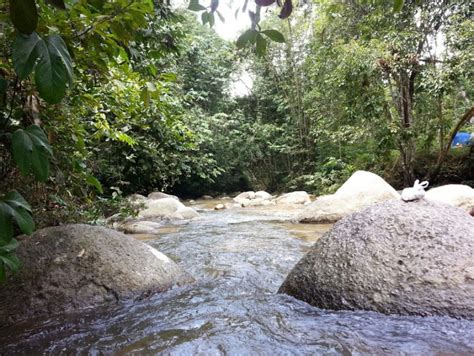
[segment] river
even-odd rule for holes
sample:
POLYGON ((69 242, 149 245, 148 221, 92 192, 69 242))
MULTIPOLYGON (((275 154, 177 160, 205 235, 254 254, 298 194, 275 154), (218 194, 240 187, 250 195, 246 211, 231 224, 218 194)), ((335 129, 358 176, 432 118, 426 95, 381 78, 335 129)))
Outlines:
POLYGON ((276 294, 277 290, 290 270, 316 240, 330 226, 300 225, 289 222, 296 211, 275 211, 263 209, 232 209, 220 211, 202 210, 202 218, 193 221, 168 225, 156 236, 137 236, 178 262, 198 280, 196 284, 175 289, 139 302, 128 302, 117 306, 77 312, 52 318, 32 320, 18 324, 13 328, 0 328, 0 354, 105 354, 240 355, 312 355, 317 354, 334 355, 369 354, 378 355, 411 354, 474 354, 474 321, 460 320, 444 317, 427 317, 387 316, 373 312, 327 311, 310 306, 289 296, 276 294))

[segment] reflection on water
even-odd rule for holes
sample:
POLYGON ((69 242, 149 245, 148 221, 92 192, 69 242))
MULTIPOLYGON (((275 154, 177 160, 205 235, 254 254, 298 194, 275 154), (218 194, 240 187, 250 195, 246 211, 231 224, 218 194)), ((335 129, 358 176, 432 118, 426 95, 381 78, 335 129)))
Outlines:
MULTIPOLYGON (((428 318, 384 315, 371 312, 337 312, 320 310, 288 296, 275 294, 286 275, 312 243, 309 235, 319 236, 328 226, 301 225, 276 221, 274 212, 265 214, 264 210, 240 209, 204 212, 202 218, 163 233, 146 241, 174 259, 199 280, 195 285, 175 289, 136 303, 130 302, 117 306, 21 323, 10 329, 0 329, 0 354, 22 353, 36 354, 40 351, 53 354, 62 353, 166 354, 181 355, 200 354, 205 355, 292 354, 370 354, 377 355, 400 354, 469 354, 474 352, 474 322, 440 317, 428 318)), ((292 219, 293 212, 279 214, 280 218, 292 219)))

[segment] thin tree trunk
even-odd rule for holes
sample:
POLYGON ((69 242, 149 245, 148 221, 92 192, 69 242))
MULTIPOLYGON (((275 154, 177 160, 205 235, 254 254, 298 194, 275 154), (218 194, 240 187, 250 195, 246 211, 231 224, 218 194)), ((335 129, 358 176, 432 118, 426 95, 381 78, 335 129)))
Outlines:
POLYGON ((474 115, 474 107, 469 108, 459 120, 455 126, 450 133, 449 138, 446 142, 445 146, 440 151, 438 157, 437 162, 433 169, 429 172, 425 179, 432 180, 436 179, 439 174, 448 154, 451 144, 454 139, 456 134, 474 115))

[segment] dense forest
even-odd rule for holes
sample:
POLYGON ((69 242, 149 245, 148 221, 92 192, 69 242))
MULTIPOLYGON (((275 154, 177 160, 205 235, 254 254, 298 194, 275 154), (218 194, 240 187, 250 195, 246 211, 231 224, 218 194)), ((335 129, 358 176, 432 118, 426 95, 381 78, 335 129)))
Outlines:
POLYGON ((249 26, 236 42, 223 40, 214 30, 214 22, 224 20, 216 1, 204 4, 191 0, 188 9, 172 7, 167 1, 134 0, 20 1, 2 2, 0 22, 0 278, 5 274, 5 265, 14 270, 19 263, 11 253, 17 245, 12 238, 18 232, 30 233, 36 227, 79 221, 94 222, 128 208, 123 199, 129 194, 162 191, 185 197, 223 194, 252 189, 276 192, 303 190, 318 195, 335 191, 355 170, 367 170, 381 175, 396 188, 412 185, 416 178, 427 178, 433 185, 450 182, 474 186, 474 158, 472 145, 451 149, 451 142, 458 131, 473 133, 474 24, 472 2, 443 0, 425 1, 316 0, 293 2, 292 10, 270 6, 272 1, 239 9, 239 18, 249 26), (247 95, 234 95, 231 84, 244 73, 255 79, 247 95))

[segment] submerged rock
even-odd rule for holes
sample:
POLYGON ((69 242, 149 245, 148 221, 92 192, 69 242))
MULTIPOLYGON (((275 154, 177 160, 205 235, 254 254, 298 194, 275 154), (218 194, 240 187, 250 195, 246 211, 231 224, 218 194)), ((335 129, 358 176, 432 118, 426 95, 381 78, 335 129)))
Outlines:
POLYGON ((453 205, 465 210, 465 211, 474 216, 474 189, 468 186, 464 185, 456 184, 446 185, 430 189, 426 194, 425 197, 427 200, 443 202, 448 204, 453 205))
POLYGON ((310 197, 307 192, 303 191, 294 191, 296 192, 292 192, 284 194, 276 199, 277 204, 307 204, 311 203, 311 201, 310 197))
POLYGON ((143 297, 168 290, 173 286, 190 283, 194 280, 176 264, 162 253, 147 245, 119 232, 101 227, 85 225, 66 225, 43 229, 36 232, 31 236, 23 236, 17 254, 22 263, 22 267, 18 273, 9 277, 0 289, 0 324, 39 315, 50 315, 74 309, 87 308, 105 303, 115 303, 128 298, 143 297))
POLYGON ((400 199, 398 192, 380 177, 374 173, 363 171, 357 171, 337 190, 335 194, 323 196, 318 198, 306 208, 304 212, 299 216, 298 220, 307 223, 329 223, 337 221, 347 215, 360 210, 372 204, 393 199, 400 199))
POLYGON ((461 210, 445 204, 430 202, 423 200, 407 203, 400 200, 393 200, 370 206, 341 220, 311 248, 310 252, 295 266, 280 288, 279 292, 288 294, 318 307, 328 309, 371 310, 388 314, 443 315, 474 319, 474 219, 461 210))

